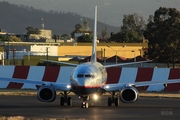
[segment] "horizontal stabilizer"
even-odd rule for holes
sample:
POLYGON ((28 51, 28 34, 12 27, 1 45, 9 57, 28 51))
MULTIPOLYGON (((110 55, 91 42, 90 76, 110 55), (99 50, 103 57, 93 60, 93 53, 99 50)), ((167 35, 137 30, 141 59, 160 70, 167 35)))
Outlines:
POLYGON ((65 62, 56 61, 50 60, 41 59, 42 61, 55 63, 67 65, 76 67, 77 66, 80 64, 76 64, 65 62))
POLYGON ((148 62, 152 62, 152 60, 148 60, 146 61, 142 61, 136 62, 122 63, 109 65, 104 65, 105 68, 113 67, 120 66, 128 65, 135 64, 148 62))

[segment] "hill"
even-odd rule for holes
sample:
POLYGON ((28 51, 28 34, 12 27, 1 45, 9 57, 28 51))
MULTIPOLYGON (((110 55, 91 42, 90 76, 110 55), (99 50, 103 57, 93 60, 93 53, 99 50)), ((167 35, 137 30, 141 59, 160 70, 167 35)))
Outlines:
MULTIPOLYGON (((49 29, 52 30, 53 33, 51 34, 56 34, 60 35, 65 34, 69 34, 75 30, 75 25, 79 23, 82 24, 83 24, 83 20, 86 19, 88 20, 90 29, 93 30, 94 19, 86 18, 76 13, 70 13, 72 12, 65 13, 61 11, 52 11, 54 10, 48 11, 44 11, 39 9, 35 9, 32 7, 21 5, 11 4, 7 2, 0 2, 0 28, 8 32, 15 33, 27 33, 26 27, 31 26, 35 28, 41 28, 42 20, 41 21, 42 17, 44 19, 45 29, 49 29)), ((104 29, 106 25, 107 26, 108 32, 118 32, 120 28, 108 25, 101 22, 98 22, 98 33, 101 33, 102 29, 104 29)))

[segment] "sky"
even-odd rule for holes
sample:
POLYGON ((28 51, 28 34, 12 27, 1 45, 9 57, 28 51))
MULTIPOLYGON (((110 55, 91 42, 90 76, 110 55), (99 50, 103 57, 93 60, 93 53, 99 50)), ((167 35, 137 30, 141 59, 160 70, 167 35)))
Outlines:
POLYGON ((175 8, 179 10, 180 12, 180 0, 0 0, 1 1, 6 1, 13 4, 21 5, 25 5, 34 7, 36 9, 40 9, 46 11, 52 10, 66 12, 73 12, 89 18, 94 18, 94 6, 97 5, 98 7, 98 20, 109 25, 115 26, 118 27, 122 25, 123 16, 126 15, 136 13, 140 15, 146 20, 148 19, 149 15, 153 15, 156 10, 160 7, 164 7, 175 8))

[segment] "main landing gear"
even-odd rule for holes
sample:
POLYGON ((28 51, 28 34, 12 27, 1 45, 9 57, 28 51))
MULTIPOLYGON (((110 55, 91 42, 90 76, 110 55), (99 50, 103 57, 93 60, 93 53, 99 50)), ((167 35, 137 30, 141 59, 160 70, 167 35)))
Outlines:
POLYGON ((64 106, 64 105, 66 102, 68 106, 72 106, 72 101, 71 97, 67 97, 68 94, 67 91, 64 91, 64 93, 59 93, 63 96, 60 98, 60 105, 63 106, 64 106))
POLYGON ((82 96, 80 97, 84 100, 83 101, 81 105, 82 108, 88 108, 89 106, 88 102, 86 101, 89 100, 89 96, 82 96))
POLYGON ((113 104, 114 102, 115 106, 119 106, 119 100, 118 95, 115 95, 115 92, 112 92, 111 94, 112 96, 108 98, 108 106, 112 106, 112 102, 113 104))

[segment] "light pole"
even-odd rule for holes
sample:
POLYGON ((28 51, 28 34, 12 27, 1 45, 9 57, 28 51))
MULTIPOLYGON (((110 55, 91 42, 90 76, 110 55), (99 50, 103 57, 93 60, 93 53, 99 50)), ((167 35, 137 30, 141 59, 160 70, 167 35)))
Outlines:
POLYGON ((27 50, 28 58, 28 64, 30 67, 30 52, 31 51, 27 50))
MULTIPOLYGON (((130 51, 133 52, 134 52, 134 62, 136 62, 136 57, 135 50, 130 51)), ((135 68, 135 63, 134 66, 135 68)))
POLYGON ((6 34, 6 38, 8 41, 8 52, 7 50, 8 54, 7 53, 8 57, 7 55, 8 61, 8 65, 10 65, 10 57, 9 59, 10 55, 10 46, 9 42, 10 42, 8 37, 9 35, 10 34, 6 34))
POLYGON ((136 57, 135 50, 130 51, 133 52, 134 52, 134 62, 136 62, 136 58, 135 55, 136 57))
POLYGON ((123 46, 117 50, 115 50, 109 45, 106 46, 108 47, 114 51, 116 55, 116 66, 117 64, 117 52, 121 50, 123 48, 127 46, 125 45, 123 46))
POLYGON ((49 48, 50 47, 46 47, 46 59, 48 60, 49 48))

